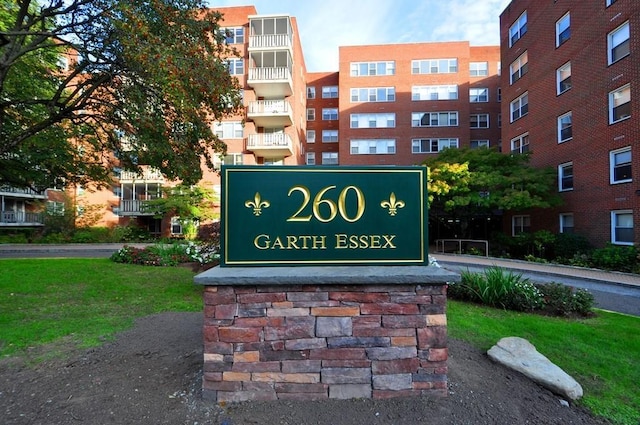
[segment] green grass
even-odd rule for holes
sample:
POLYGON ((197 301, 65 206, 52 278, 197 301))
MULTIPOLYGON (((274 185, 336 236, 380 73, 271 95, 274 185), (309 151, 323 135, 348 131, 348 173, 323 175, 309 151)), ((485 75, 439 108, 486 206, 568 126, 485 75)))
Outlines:
POLYGON ((63 341, 83 347, 93 346, 113 337, 115 333, 131 326, 134 318, 164 311, 202 311, 202 288, 194 285, 192 271, 178 267, 148 267, 114 263, 107 259, 59 259, 15 260, 0 260, 0 355, 9 355, 21 352, 30 347, 63 341))
POLYGON ((579 320, 548 317, 508 311, 459 302, 449 301, 447 314, 450 336, 468 341, 486 351, 502 337, 515 336, 526 338, 544 355, 576 379, 583 387, 584 397, 579 401, 595 414, 606 417, 618 424, 638 425, 640 421, 640 376, 640 318, 597 310, 597 317, 579 320))
MULTIPOLYGON (((106 259, 42 259, 16 260, 0 260, 0 356, 21 355, 27 348, 70 344, 81 347, 90 347, 112 339, 117 332, 131 327, 135 318, 163 311, 202 311, 202 288, 193 284, 193 271, 177 267, 151 267, 114 263, 106 259)), ((636 425, 640 422, 640 369, 637 364, 640 359, 640 318, 600 311, 595 318, 573 320, 513 312, 453 301, 448 304, 449 335, 468 341, 486 351, 502 337, 519 336, 528 339, 543 354, 574 377, 583 387, 585 395, 580 403, 591 409, 593 413, 611 419, 615 424, 636 425)))

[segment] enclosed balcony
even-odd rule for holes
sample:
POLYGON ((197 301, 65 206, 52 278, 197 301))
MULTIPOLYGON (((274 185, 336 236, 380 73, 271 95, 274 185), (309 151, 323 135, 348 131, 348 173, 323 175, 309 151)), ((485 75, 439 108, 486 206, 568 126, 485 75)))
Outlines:
POLYGON ((135 181, 142 181, 158 183, 164 183, 165 179, 161 172, 155 169, 149 168, 148 169, 144 169, 142 173, 140 173, 129 171, 121 171, 120 174, 119 179, 121 183, 129 183, 135 181))
POLYGON ((248 109, 248 118, 254 121, 257 127, 281 127, 293 125, 293 111, 288 101, 284 100, 259 100, 257 101, 250 102, 248 109))
POLYGON ((0 196, 5 196, 15 198, 40 199, 46 199, 47 197, 45 191, 38 192, 32 189, 28 188, 16 188, 8 186, 0 186, 0 196))
POLYGON ((146 201, 162 197, 162 185, 159 183, 152 183, 147 181, 138 183, 122 183, 121 180, 120 191, 119 215, 124 216, 147 216, 154 215, 145 208, 146 201))
POLYGON ((280 133, 262 133, 249 135, 247 142, 247 150, 251 151, 256 157, 262 157, 267 159, 274 158, 279 158, 291 156, 294 152, 293 147, 293 140, 288 134, 280 133))
POLYGON ((249 51, 286 49, 292 52, 293 44, 293 33, 290 16, 269 16, 263 15, 261 16, 253 16, 249 17, 250 24, 249 51))
POLYGON ((5 227, 42 226, 44 222, 44 214, 37 212, 31 212, 12 210, 2 210, 0 213, 0 227, 5 227))
POLYGON ((257 97, 270 98, 284 98, 293 94, 293 85, 292 72, 293 62, 290 52, 286 51, 259 51, 249 53, 248 83, 254 90, 257 97))

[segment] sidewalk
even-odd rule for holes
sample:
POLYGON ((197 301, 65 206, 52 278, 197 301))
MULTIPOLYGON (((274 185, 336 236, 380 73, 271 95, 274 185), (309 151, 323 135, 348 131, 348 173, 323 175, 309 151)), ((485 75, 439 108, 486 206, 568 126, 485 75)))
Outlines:
POLYGON ((435 252, 431 252, 430 256, 436 259, 441 265, 445 264, 454 264, 458 266, 472 265, 487 266, 495 265, 501 267, 524 272, 530 272, 541 273, 550 275, 569 276, 576 278, 623 285, 636 288, 640 288, 640 275, 618 272, 612 272, 595 269, 561 265, 529 262, 525 261, 468 255, 450 254, 446 254, 435 252))

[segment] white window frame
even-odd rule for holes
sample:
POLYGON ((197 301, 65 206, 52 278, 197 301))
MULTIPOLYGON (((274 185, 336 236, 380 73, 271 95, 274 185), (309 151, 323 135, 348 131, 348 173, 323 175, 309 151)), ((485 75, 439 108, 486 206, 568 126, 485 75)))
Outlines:
POLYGON ((385 75, 395 75, 395 61, 379 61, 375 62, 350 62, 350 75, 353 77, 378 76, 385 75))
POLYGON ((473 129, 485 129, 490 128, 490 115, 487 113, 482 113, 478 114, 470 114, 470 128, 473 129), (486 125, 481 125, 485 122, 486 120, 486 125), (474 121, 473 117, 477 117, 474 121), (474 127, 474 123, 475 121, 476 125, 474 127))
POLYGON ((479 88, 469 88, 469 95, 470 103, 484 103, 489 102, 489 88, 483 87, 479 88))
POLYGON ((631 146, 626 147, 610 151, 609 155, 610 175, 610 184, 620 184, 632 182, 633 178, 633 173, 632 175, 633 167, 633 156, 631 146), (616 179, 616 170, 624 166, 625 167, 629 167, 629 177, 616 179), (628 154, 629 158, 629 162, 622 162, 618 164, 616 159, 621 155, 627 155, 628 154))
POLYGON ((416 154, 437 153, 447 148, 459 148, 459 139, 455 138, 413 138, 412 141, 412 154, 416 154))
POLYGON ((350 142, 350 153, 353 155, 367 155, 371 154, 378 155, 391 155, 396 153, 396 139, 352 139, 350 142))
POLYGON ((531 233, 531 215, 513 215, 512 218, 512 236, 516 236, 520 234, 524 234, 531 233))
POLYGON ((458 111, 445 111, 441 112, 414 112, 411 116, 412 127, 457 127, 459 124, 458 115, 458 111))
POLYGON ((306 117, 307 121, 315 121, 316 117, 315 110, 315 108, 307 108, 306 113, 306 117))
POLYGON ((521 154, 525 153, 529 151, 530 142, 529 137, 529 133, 524 133, 510 140, 510 150, 512 154, 521 154))
POLYGON ((510 64, 509 71, 510 85, 514 84, 517 81, 523 77, 528 71, 528 51, 525 51, 514 61, 510 64))
POLYGON ((527 31, 527 11, 525 10, 518 18, 509 28, 509 47, 512 47, 527 31))
POLYGON ((412 86, 412 101, 429 101, 433 100, 437 101, 442 100, 458 100, 458 85, 426 85, 424 86, 412 86))
POLYGON ((567 62, 556 70, 556 84, 557 96, 564 93, 572 88, 571 79, 571 72, 572 74, 571 66, 571 62, 567 62))
POLYGON ((627 21, 609 33, 607 37, 607 46, 608 64, 610 65, 617 62, 622 59, 630 55, 630 25, 629 21, 627 21), (614 53, 615 49, 623 45, 627 47, 623 52, 624 54, 619 57, 614 59, 614 53), (620 36, 625 37, 626 34, 626 38, 621 39, 620 36))
POLYGON ((235 58, 231 58, 226 60, 227 65, 229 72, 230 75, 244 75, 244 59, 240 58, 241 59, 235 58))
POLYGON ((470 68, 470 76, 473 77, 487 76, 488 74, 488 62, 470 62, 469 66, 470 68))
POLYGON ((569 162, 558 165, 558 188, 559 192, 563 192, 572 191, 574 188, 574 181, 573 162, 569 162), (565 185, 565 181, 568 182, 566 187, 565 185), (568 171, 568 170, 570 170, 570 175, 568 171))
POLYGON ((571 35, 571 27, 570 12, 568 12, 560 18, 556 23, 556 47, 560 46, 570 39, 571 35))
POLYGON ((350 128, 358 129, 363 128, 396 128, 396 113, 361 113, 359 114, 350 114, 350 128))
POLYGON ((322 130, 322 143, 338 143, 339 139, 339 135, 338 130, 322 130))
POLYGON ((338 152, 323 152, 322 154, 321 161, 321 165, 339 165, 339 156, 338 152))
POLYGON ((306 142, 309 143, 315 143, 316 139, 316 130, 310 130, 310 129, 306 131, 306 142))
POLYGON ((528 92, 525 92, 520 96, 513 100, 510 104, 510 115, 511 123, 519 119, 528 114, 528 92), (517 111, 517 116, 515 115, 517 111))
POLYGON ((307 152, 305 161, 306 165, 310 165, 311 166, 316 165, 315 154, 315 152, 307 152))
POLYGON ((351 103, 385 102, 395 102, 396 98, 395 87, 372 87, 370 88, 352 88, 350 92, 350 99, 351 103), (366 98, 362 98, 366 96, 366 98))
POLYGON ((618 88, 619 89, 614 90, 609 93, 609 124, 614 124, 625 120, 631 118, 631 90, 630 83, 618 88), (616 119, 615 116, 616 109, 621 107, 628 104, 628 113, 623 112, 620 118, 616 119), (620 95, 621 93, 624 100, 628 95, 628 101, 620 104, 616 105, 616 101, 621 97, 620 95))
POLYGON ((221 34, 223 35, 227 44, 244 44, 244 28, 240 26, 241 27, 224 27, 220 29, 221 34))
POLYGON ((307 86, 307 99, 315 99, 316 97, 316 91, 314 86, 307 86))
POLYGON ((324 99, 333 98, 337 98, 339 97, 338 92, 338 86, 323 86, 322 89, 322 98, 324 99))
POLYGON ((611 243, 618 245, 634 245, 634 238, 633 234, 634 224, 633 210, 615 210, 611 212, 611 243), (616 230, 631 229, 632 239, 631 241, 625 240, 618 240, 618 235, 616 230), (626 223, 620 223, 619 217, 624 216, 625 221, 628 222, 629 218, 631 219, 631 226, 625 225, 626 223))
POLYGON ((563 143, 567 141, 572 140, 573 137, 572 132, 572 110, 562 115, 557 118, 557 143, 563 143), (563 130, 567 130, 565 129, 569 129, 569 133, 568 137, 563 137, 563 130))
POLYGON ((559 213, 559 233, 574 233, 574 213, 559 213))
POLYGON ((338 108, 323 108, 322 111, 322 120, 326 120, 330 121, 334 120, 338 120, 338 108))
POLYGON ((421 74, 427 74, 458 73, 458 58, 441 58, 439 59, 428 59, 412 60, 411 64, 412 68, 412 74, 416 75, 421 74))
POLYGON ((222 122, 215 122, 213 131, 216 136, 221 139, 242 139, 244 136, 244 127, 241 121, 224 121, 222 122))

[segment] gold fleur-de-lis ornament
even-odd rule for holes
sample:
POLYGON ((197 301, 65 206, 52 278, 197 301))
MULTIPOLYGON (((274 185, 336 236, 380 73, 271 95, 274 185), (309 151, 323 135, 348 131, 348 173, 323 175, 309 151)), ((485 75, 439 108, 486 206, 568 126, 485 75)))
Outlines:
POLYGON ((256 216, 260 216, 262 213, 262 208, 267 208, 270 206, 270 202, 266 200, 262 200, 259 192, 256 192, 253 200, 247 200, 245 203, 245 207, 249 208, 253 208, 253 214, 256 216))
POLYGON ((405 206, 405 202, 401 200, 397 200, 394 191, 390 195, 389 200, 385 200, 380 203, 381 207, 388 208, 389 216, 396 216, 398 208, 402 208, 405 206))

